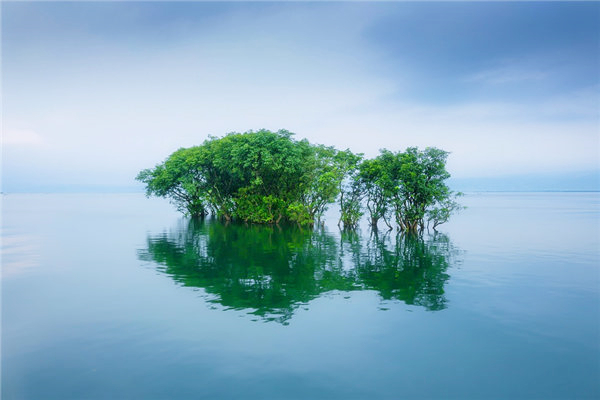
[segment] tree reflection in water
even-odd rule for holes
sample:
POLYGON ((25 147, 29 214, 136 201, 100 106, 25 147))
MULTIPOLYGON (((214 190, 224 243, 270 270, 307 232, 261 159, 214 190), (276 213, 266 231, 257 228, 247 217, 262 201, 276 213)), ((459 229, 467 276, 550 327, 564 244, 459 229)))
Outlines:
POLYGON ((459 253, 447 236, 440 233, 429 235, 378 235, 373 231, 367 238, 358 231, 343 231, 338 235, 330 234, 325 228, 301 229, 295 226, 277 226, 226 224, 213 220, 181 220, 177 228, 159 235, 149 235, 146 248, 139 251, 139 259, 158 264, 157 268, 183 286, 201 288, 211 296, 210 301, 235 310, 246 310, 266 320, 273 320, 284 323, 291 318, 296 309, 326 292, 339 291, 375 290, 385 300, 398 300, 434 311, 445 309, 447 302, 444 293, 444 286, 449 277, 446 271, 459 253))

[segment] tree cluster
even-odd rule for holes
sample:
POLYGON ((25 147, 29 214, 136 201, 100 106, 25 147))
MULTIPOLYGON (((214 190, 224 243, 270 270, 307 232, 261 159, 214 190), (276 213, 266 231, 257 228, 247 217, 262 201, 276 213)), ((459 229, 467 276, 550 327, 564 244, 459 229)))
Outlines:
POLYGON ((448 220, 451 214, 461 208, 445 182, 449 175, 445 168, 448 152, 429 147, 423 151, 413 148, 395 153, 384 149, 375 159, 364 159, 363 155, 310 143, 306 140, 295 141, 292 133, 285 130, 275 132, 261 130, 242 133, 230 133, 220 138, 210 137, 201 145, 177 150, 162 163, 153 168, 141 171, 136 179, 145 184, 147 196, 168 197, 179 210, 193 217, 203 217, 210 213, 228 221, 233 219, 255 223, 278 223, 283 220, 303 225, 312 225, 319 220, 330 204, 337 202, 340 208, 340 223, 346 228, 355 228, 366 209, 373 227, 382 219, 391 228, 392 217, 400 230, 415 231, 424 229, 426 222, 430 221, 434 228, 448 220))

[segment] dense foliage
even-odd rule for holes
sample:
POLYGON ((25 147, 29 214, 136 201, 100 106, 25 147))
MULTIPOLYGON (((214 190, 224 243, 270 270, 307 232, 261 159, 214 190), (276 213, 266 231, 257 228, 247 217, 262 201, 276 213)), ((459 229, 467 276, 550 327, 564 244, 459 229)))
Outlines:
POLYGON ((319 220, 329 205, 337 201, 340 207, 340 222, 346 229, 355 227, 366 209, 373 227, 382 219, 391 228, 392 215, 401 230, 415 231, 424 229, 426 221, 431 221, 434 228, 448 220, 451 214, 460 208, 444 181, 450 176, 445 168, 447 152, 431 147, 423 151, 413 148, 395 153, 384 149, 375 159, 363 159, 363 155, 310 143, 306 140, 296 141, 290 132, 283 130, 276 132, 262 130, 243 133, 231 133, 221 138, 211 137, 201 145, 178 150, 154 168, 141 171, 136 179, 146 184, 146 195, 169 198, 179 210, 193 217, 202 217, 210 213, 228 221, 234 219, 255 223, 279 223, 282 219, 302 225, 312 225, 319 220))

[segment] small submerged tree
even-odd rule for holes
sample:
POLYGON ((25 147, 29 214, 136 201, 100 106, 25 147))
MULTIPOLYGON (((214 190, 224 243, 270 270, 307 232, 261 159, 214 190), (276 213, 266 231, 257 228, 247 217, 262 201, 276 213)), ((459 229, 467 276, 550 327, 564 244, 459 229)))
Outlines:
POLYGON ((423 152, 415 148, 409 148, 400 157, 400 174, 399 197, 400 201, 396 210, 398 223, 405 230, 413 231, 424 229, 426 216, 435 218, 434 228, 448 220, 451 214, 459 210, 460 206, 454 199, 460 195, 451 191, 445 182, 451 176, 445 169, 448 152, 435 148, 426 148, 423 152))
POLYGON ((338 225, 343 224, 344 229, 352 229, 356 227, 363 214, 361 202, 364 196, 360 179, 359 170, 359 166, 363 156, 362 154, 355 154, 348 150, 337 152, 335 160, 340 172, 341 179, 338 182, 340 213, 340 217, 338 225))
POLYGON ((460 207, 454 199, 459 195, 452 192, 445 182, 451 175, 445 169, 448 152, 435 148, 427 148, 422 151, 417 148, 413 147, 403 152, 393 153, 384 149, 378 158, 386 171, 388 192, 390 205, 400 230, 414 232, 424 229, 426 220, 434 220, 434 228, 447 221, 452 213, 458 211, 460 207))
POLYGON ((455 199, 463 195, 463 194, 459 192, 437 203, 433 208, 429 209, 427 213, 428 226, 430 222, 433 229, 436 230, 437 226, 447 222, 453 214, 458 212, 466 207, 459 204, 455 199))

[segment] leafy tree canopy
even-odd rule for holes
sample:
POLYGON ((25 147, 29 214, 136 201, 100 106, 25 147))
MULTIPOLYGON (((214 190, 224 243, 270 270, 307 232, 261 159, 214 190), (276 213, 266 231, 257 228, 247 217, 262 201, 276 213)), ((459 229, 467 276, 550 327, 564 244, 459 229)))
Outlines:
POLYGON ((181 211, 193 217, 203 217, 210 212, 226 220, 234 219, 256 223, 277 223, 284 219, 302 225, 312 225, 319 220, 329 205, 337 201, 340 206, 340 222, 346 228, 354 228, 363 214, 363 206, 367 209, 373 228, 382 218, 391 229, 390 220, 393 214, 400 230, 416 231, 424 228, 426 221, 431 221, 434 228, 447 221, 452 213, 461 209, 444 181, 450 176, 445 168, 448 152, 434 148, 428 148, 423 151, 413 147, 396 153, 384 149, 375 159, 363 159, 363 155, 310 143, 305 140, 295 140, 291 132, 284 130, 276 131, 261 130, 242 133, 230 133, 220 138, 211 137, 198 146, 179 149, 155 167, 141 171, 136 179, 146 184, 146 195, 168 198, 181 211))

